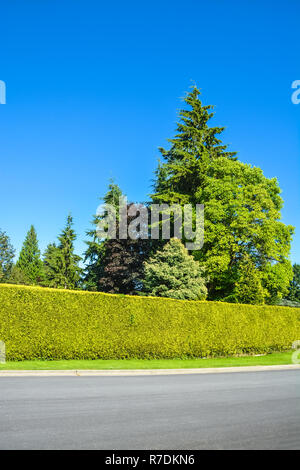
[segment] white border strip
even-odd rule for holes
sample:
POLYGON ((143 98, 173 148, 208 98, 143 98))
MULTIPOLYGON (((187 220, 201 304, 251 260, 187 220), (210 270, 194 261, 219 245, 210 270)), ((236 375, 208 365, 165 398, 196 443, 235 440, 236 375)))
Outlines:
POLYGON ((105 377, 118 376, 143 376, 166 375, 178 375, 201 374, 231 373, 242 372, 278 371, 287 370, 300 370, 300 364, 290 364, 288 365, 254 366, 240 366, 216 368, 168 369, 143 369, 105 370, 0 370, 0 377, 46 377, 69 376, 101 376, 105 377))

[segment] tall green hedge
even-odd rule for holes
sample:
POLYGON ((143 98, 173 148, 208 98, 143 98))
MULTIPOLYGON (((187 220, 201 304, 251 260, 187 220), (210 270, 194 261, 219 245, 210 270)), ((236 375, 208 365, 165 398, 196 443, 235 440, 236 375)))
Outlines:
POLYGON ((147 297, 122 296, 78 291, 70 291, 33 287, 0 284, 0 340, 5 341, 8 360, 39 359, 153 358, 198 357, 279 351, 291 348, 292 342, 300 338, 300 310, 295 308, 272 306, 258 306, 201 301, 189 301, 147 297))

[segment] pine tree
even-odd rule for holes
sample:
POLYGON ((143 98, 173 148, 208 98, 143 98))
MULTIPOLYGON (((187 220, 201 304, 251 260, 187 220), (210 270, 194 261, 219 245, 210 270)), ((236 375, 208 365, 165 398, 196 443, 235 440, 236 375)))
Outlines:
POLYGON ((16 265, 22 273, 22 274, 29 284, 41 284, 43 281, 44 275, 42 262, 40 258, 40 251, 38 245, 37 235, 34 226, 32 225, 29 230, 27 234, 20 253, 19 258, 16 265))
MULTIPOLYGON (((97 226, 103 216, 98 215, 94 215, 92 222, 93 228, 85 233, 91 239, 87 241, 86 240, 87 248, 84 254, 84 261, 86 264, 83 280, 84 288, 88 290, 100 290, 99 281, 103 274, 104 267, 103 262, 105 255, 106 240, 100 240, 97 234, 97 226)), ((111 179, 107 192, 103 198, 100 198, 104 204, 108 204, 113 205, 116 209, 116 214, 118 218, 119 198, 124 198, 124 195, 118 185, 111 179)))
POLYGON ((235 152, 227 152, 227 146, 223 145, 219 137, 224 128, 216 127, 209 127, 209 120, 213 117, 212 106, 203 106, 199 98, 200 92, 195 86, 184 100, 190 109, 181 111, 176 136, 169 140, 171 146, 169 150, 160 149, 164 161, 159 163, 152 199, 155 203, 204 204, 204 244, 201 250, 192 253, 204 268, 209 278, 207 285, 210 299, 221 300, 233 294, 240 263, 244 255, 250 256, 254 266, 259 273, 266 297, 266 301, 271 302, 285 295, 292 275, 292 268, 288 258, 293 227, 284 225, 280 220, 280 213, 283 202, 280 196, 280 189, 276 179, 266 179, 261 169, 244 164, 237 160, 235 152))
POLYGON ((11 273, 13 265, 13 260, 15 253, 15 251, 12 245, 8 236, 5 232, 0 230, 0 282, 7 282, 11 273))
POLYGON ((76 235, 72 227, 73 225, 73 220, 71 215, 68 215, 66 225, 62 232, 58 238, 59 242, 58 246, 51 244, 47 247, 44 257, 45 270, 47 282, 50 287, 54 287, 68 289, 76 289, 79 285, 81 272, 81 268, 79 267, 80 257, 74 253, 74 242, 76 239, 76 235))
POLYGON ((145 264, 144 291, 150 295, 156 296, 167 297, 178 299, 199 300, 204 300, 208 292, 205 286, 204 271, 200 266, 188 252, 180 240, 173 238, 161 249, 157 251, 145 264))

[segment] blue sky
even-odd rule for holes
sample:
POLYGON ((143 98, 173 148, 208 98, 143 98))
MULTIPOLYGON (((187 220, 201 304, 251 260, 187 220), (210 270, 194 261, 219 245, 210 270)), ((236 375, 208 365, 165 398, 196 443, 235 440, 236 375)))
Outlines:
POLYGON ((300 262, 299 160, 300 148, 300 105, 291 103, 292 82, 300 78, 300 56, 299 29, 300 7, 298 0, 276 1, 185 0, 106 2, 86 0, 37 0, 15 1, 1 3, 0 54, 0 79, 5 81, 7 89, 7 105, 0 105, 1 173, 0 199, 1 203, 0 227, 8 233, 18 251, 30 225, 35 224, 42 252, 48 243, 53 241, 64 225, 68 212, 72 212, 78 237, 76 248, 80 254, 84 249, 85 233, 112 176, 131 200, 143 202, 151 191, 151 181, 159 154, 157 147, 166 145, 166 139, 173 135, 181 98, 194 81, 201 88, 203 103, 215 105, 214 124, 227 126, 222 139, 237 151, 240 160, 261 167, 267 177, 278 177, 285 204, 282 213, 283 221, 296 227, 291 256, 293 262, 300 262))

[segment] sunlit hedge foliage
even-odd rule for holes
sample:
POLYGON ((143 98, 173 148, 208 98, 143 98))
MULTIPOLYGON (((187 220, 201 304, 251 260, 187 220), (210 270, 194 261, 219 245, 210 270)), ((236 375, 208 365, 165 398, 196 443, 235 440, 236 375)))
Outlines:
POLYGON ((300 310, 295 308, 272 306, 258 306, 201 301, 189 301, 147 297, 122 296, 89 292, 60 290, 34 287, 7 285, 1 284, 0 289, 0 340, 5 340, 8 360, 38 359, 151 358, 199 357, 248 353, 260 353, 290 349, 293 340, 300 339, 300 310))

